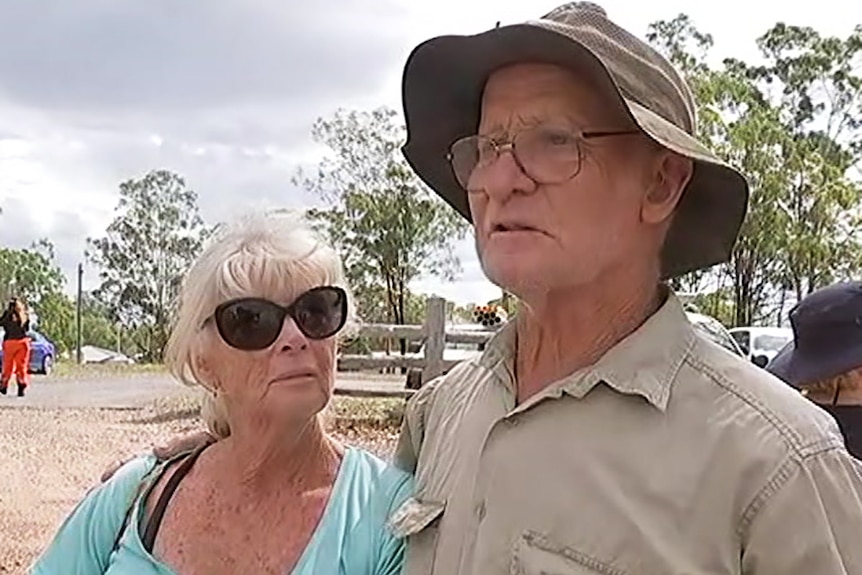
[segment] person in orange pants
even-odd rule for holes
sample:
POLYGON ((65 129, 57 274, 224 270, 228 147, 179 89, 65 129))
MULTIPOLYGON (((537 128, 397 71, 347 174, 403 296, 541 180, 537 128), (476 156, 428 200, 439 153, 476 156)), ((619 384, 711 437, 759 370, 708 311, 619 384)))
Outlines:
POLYGON ((6 395, 13 372, 16 378, 18 396, 22 398, 29 383, 30 341, 28 334, 30 327, 29 318, 26 307, 19 299, 13 297, 0 319, 0 327, 4 328, 2 375, 0 381, 0 394, 6 395))

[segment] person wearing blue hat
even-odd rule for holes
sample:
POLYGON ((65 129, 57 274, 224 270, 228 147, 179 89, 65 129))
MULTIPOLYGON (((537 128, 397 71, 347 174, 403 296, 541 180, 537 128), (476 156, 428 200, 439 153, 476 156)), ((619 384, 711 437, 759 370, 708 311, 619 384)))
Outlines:
POLYGON ((848 451, 856 457, 862 459, 862 282, 844 282, 825 287, 804 298, 789 314, 795 339, 786 345, 767 366, 767 370, 800 391, 834 417, 845 437, 848 451))

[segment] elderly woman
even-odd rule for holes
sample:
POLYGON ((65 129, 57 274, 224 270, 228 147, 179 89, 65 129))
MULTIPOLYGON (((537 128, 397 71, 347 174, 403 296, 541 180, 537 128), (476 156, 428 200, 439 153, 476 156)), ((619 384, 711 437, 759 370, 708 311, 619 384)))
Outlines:
POLYGON ((210 396, 204 413, 213 421, 222 422, 210 431, 223 440, 181 454, 161 464, 152 455, 130 461, 78 505, 32 570, 33 574, 204 574, 211 575, 244 573, 385 575, 400 573, 404 544, 385 529, 387 517, 407 496, 411 488, 409 475, 360 450, 342 445, 325 433, 320 414, 330 400, 334 386, 337 336, 351 317, 351 303, 339 257, 334 250, 319 241, 295 215, 283 214, 249 217, 221 230, 188 273, 166 358, 173 374, 188 383, 204 386, 210 396))
POLYGON ((855 457, 862 459, 862 282, 845 282, 825 287, 804 298, 789 314, 794 334, 794 341, 787 345, 767 366, 767 370, 796 388, 834 417, 845 437, 847 448, 855 457))

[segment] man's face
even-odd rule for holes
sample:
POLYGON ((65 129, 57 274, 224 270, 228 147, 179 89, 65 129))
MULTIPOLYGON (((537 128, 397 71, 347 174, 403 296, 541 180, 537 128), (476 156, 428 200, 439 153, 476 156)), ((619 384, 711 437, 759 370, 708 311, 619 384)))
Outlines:
MULTIPOLYGON (((558 183, 538 183, 527 174, 511 152, 504 152, 484 169, 474 171, 467 188, 479 255, 486 275, 497 284, 528 300, 529 295, 585 285, 640 258, 657 256, 661 240, 655 225, 671 216, 673 205, 660 214, 644 212, 646 197, 661 167, 663 152, 641 134, 604 137, 580 141, 581 160, 576 174, 558 183)), ((546 64, 522 64, 500 69, 489 78, 483 96, 479 134, 499 142, 510 142, 523 132, 547 127, 559 131, 624 131, 633 127, 627 118, 611 114, 600 96, 565 69, 546 64)))

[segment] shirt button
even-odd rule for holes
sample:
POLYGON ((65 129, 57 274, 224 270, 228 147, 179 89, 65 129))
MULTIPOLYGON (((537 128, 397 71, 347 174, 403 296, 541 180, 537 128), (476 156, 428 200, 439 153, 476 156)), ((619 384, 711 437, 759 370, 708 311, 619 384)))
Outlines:
POLYGON ((480 521, 484 519, 486 514, 486 508, 484 500, 476 505, 475 511, 476 515, 480 521))

